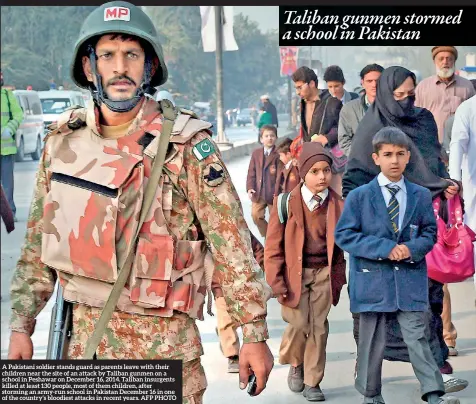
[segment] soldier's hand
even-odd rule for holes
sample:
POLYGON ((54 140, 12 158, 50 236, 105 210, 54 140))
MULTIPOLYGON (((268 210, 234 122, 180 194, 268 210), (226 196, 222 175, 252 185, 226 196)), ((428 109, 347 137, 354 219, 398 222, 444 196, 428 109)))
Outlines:
POLYGON ((265 388, 271 371, 274 365, 274 358, 266 342, 262 341, 263 342, 245 343, 242 347, 239 356, 239 367, 240 389, 244 389, 247 387, 249 376, 254 373, 256 377, 257 388, 254 396, 259 395, 265 388))
POLYGON ((33 353, 33 344, 30 336, 24 333, 16 332, 12 332, 11 335, 9 347, 8 358, 10 360, 27 360, 32 359, 33 353))
POLYGON ((277 298, 278 302, 282 305, 284 305, 285 301, 286 301, 287 295, 285 294, 280 294, 282 295, 278 295, 277 298))
POLYGON ((247 191, 248 195, 248 196, 250 200, 253 198, 253 194, 254 194, 257 192, 253 189, 251 189, 247 191))

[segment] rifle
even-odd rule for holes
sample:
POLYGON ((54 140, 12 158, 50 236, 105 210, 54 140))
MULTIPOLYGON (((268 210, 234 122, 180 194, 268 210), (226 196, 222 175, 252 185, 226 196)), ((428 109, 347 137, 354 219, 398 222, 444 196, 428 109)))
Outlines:
POLYGON ((60 284, 58 282, 58 289, 56 298, 56 302, 53 308, 51 319, 47 350, 47 359, 55 360, 64 359, 68 348, 69 341, 71 337, 72 321, 72 303, 65 301, 63 297, 63 290, 60 284))

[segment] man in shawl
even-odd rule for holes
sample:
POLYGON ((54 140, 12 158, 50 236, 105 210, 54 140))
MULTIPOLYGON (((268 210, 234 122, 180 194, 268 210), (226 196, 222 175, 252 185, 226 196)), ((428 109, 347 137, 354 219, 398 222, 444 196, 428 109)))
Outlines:
MULTIPOLYGON (((407 179, 430 190, 434 198, 443 194, 447 200, 459 192, 459 185, 450 179, 441 157, 441 146, 438 140, 437 127, 431 112, 423 108, 414 107, 415 95, 415 75, 410 71, 400 66, 393 66, 384 70, 379 79, 376 98, 359 125, 355 135, 343 181, 343 193, 344 199, 351 190, 369 182, 380 173, 371 156, 373 136, 383 127, 390 126, 399 127, 410 139, 410 147, 411 157, 404 174, 407 179)), ((446 392, 455 392, 463 389, 468 385, 467 381, 448 377, 452 372, 452 368, 446 360, 448 356, 448 349, 444 341, 441 315, 443 304, 443 285, 429 278, 429 295, 431 310, 429 314, 429 340, 432 352, 443 375, 446 392)), ((388 330, 385 360, 409 362, 408 352, 402 338, 398 324, 390 324, 388 330)), ((356 315, 353 321, 359 321, 356 315)))

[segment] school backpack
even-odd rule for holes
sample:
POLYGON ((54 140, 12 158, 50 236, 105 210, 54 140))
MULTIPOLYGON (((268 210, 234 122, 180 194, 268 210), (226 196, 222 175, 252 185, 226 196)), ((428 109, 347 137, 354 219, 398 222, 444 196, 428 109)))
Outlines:
POLYGON ((277 200, 277 208, 279 220, 281 224, 286 224, 288 218, 289 208, 289 201, 290 193, 282 193, 278 195, 277 200))

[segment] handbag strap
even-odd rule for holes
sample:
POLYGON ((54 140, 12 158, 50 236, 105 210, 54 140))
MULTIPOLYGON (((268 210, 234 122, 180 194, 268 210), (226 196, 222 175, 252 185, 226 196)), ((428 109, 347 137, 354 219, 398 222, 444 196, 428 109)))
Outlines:
POLYGON ((323 124, 325 117, 327 106, 329 99, 330 98, 327 98, 325 104, 323 113, 320 124, 319 133, 317 134, 322 134, 322 130, 323 124))
POLYGON ((437 221, 439 219, 439 215, 440 203, 441 201, 439 196, 434 199, 432 204, 433 206, 434 214, 437 221))
POLYGON ((126 259, 121 269, 119 270, 118 277, 115 283, 92 334, 87 343, 83 357, 85 359, 93 359, 97 348, 101 340, 107 325, 115 309, 120 296, 129 276, 132 266, 134 255, 134 248, 138 235, 154 199, 162 171, 169 142, 177 112, 168 100, 162 100, 160 104, 161 106, 164 120, 158 144, 158 150, 153 163, 149 180, 145 190, 140 216, 137 228, 131 241, 126 259))
POLYGON ((449 221, 457 223, 456 224, 456 226, 464 224, 463 223, 463 216, 461 202, 460 197, 459 195, 455 195, 452 199, 449 200, 448 207, 449 221))

